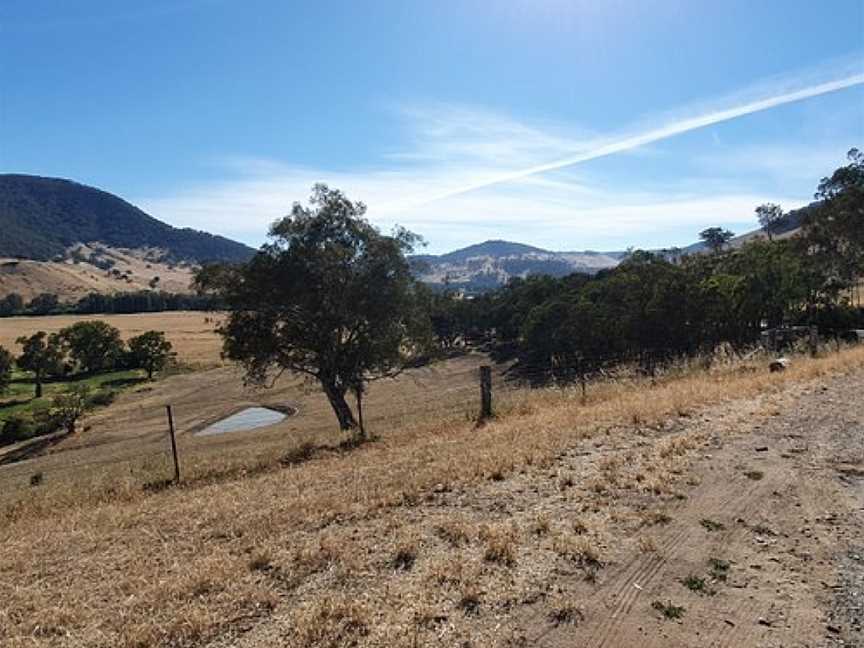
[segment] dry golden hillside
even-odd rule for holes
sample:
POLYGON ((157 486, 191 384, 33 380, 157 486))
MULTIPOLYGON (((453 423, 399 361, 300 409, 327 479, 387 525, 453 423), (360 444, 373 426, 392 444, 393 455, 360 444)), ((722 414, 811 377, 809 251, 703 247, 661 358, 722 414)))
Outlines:
POLYGON ((150 288, 150 282, 156 277, 160 277, 156 289, 177 293, 189 292, 192 268, 189 264, 174 265, 158 259, 162 256, 159 251, 142 249, 138 250, 119 249, 93 243, 75 246, 70 252, 77 251, 77 257, 85 259, 96 252, 100 259, 113 261, 113 266, 107 271, 85 260, 75 261, 70 258, 63 261, 40 261, 0 258, 0 297, 12 293, 19 293, 26 301, 41 293, 54 293, 64 302, 74 301, 91 292, 108 293, 142 290, 150 288))

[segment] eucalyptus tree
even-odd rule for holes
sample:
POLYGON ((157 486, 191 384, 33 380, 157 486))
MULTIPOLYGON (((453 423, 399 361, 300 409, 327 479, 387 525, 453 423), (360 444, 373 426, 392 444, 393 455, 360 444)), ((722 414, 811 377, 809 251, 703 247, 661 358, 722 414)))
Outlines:
POLYGON ((196 275, 197 290, 217 294, 229 312, 217 329, 223 340, 223 356, 242 364, 247 382, 264 385, 286 371, 303 375, 321 386, 343 430, 363 439, 362 400, 370 381, 398 374, 410 363, 426 355, 431 347, 431 325, 407 258, 420 238, 401 227, 386 236, 365 219, 365 204, 350 201, 341 191, 315 184, 308 207, 295 202, 290 214, 271 225, 268 241, 247 263, 237 266, 205 266, 196 275), (347 393, 355 394, 357 406, 356 418, 346 399, 347 393))

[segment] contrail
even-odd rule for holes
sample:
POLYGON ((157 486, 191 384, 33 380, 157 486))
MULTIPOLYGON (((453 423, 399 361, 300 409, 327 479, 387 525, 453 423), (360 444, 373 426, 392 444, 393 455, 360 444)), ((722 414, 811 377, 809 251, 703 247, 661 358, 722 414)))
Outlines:
POLYGON ((552 162, 502 174, 498 176, 440 194, 422 201, 428 203, 473 191, 482 188, 519 179, 533 175, 570 166, 616 153, 625 151, 694 130, 772 108, 859 85, 864 83, 863 73, 748 103, 737 107, 713 112, 687 119, 618 140, 579 154, 552 162))

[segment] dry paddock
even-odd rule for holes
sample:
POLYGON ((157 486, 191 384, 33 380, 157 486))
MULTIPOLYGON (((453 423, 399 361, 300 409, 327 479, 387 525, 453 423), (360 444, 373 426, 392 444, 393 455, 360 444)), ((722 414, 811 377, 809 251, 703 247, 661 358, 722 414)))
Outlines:
POLYGON ((0 346, 17 353, 20 349, 15 341, 19 336, 31 335, 39 330, 53 333, 81 320, 97 320, 104 321, 119 329, 124 340, 149 330, 163 331, 172 343, 180 361, 198 367, 210 367, 220 365, 220 339, 213 329, 219 314, 191 311, 174 311, 154 313, 109 315, 86 315, 29 316, 0 318, 0 346))
MULTIPOLYGON (((802 450, 808 441, 786 429, 787 416, 818 412, 855 419, 854 408, 839 408, 821 394, 843 403, 861 387, 864 350, 854 349, 816 359, 797 359, 786 373, 768 374, 763 360, 719 365, 707 372, 683 368, 656 381, 619 380, 593 386, 586 404, 571 389, 511 392, 500 406, 498 419, 478 429, 460 406, 374 427, 379 440, 349 451, 306 452, 298 434, 281 435, 268 447, 287 461, 267 463, 260 455, 247 471, 220 469, 246 452, 239 443, 201 457, 199 479, 179 488, 147 492, 134 483, 95 484, 85 469, 57 490, 49 477, 23 500, 4 508, 0 540, 0 580, 5 584, 0 616, 0 642, 5 646, 209 646, 566 646, 578 640, 589 646, 645 646, 756 645, 782 624, 771 608, 779 581, 758 580, 772 562, 751 553, 773 546, 780 531, 757 517, 784 508, 759 504, 773 492, 790 492, 799 470, 808 470, 821 507, 831 501, 836 520, 848 520, 833 470, 825 474, 802 450), (729 557, 729 587, 717 572, 714 595, 689 590, 680 583, 721 570, 729 557), (770 429, 770 461, 761 466, 758 434, 770 429), (680 606, 686 616, 681 624, 663 617, 680 606)), ((234 380, 226 370, 171 378, 143 393, 129 395, 103 413, 132 429, 144 422, 135 399, 188 398, 225 394, 234 380)), ((409 382, 424 378, 405 376, 368 409, 383 408, 403 393, 416 411, 436 399, 428 387, 409 393, 409 382)), ((806 595, 794 610, 812 611, 823 600, 809 596, 829 574, 803 571, 783 581, 806 595)), ((478 358, 467 357, 438 370, 434 385, 456 385, 453 376, 473 376, 478 358)), ((56 456, 98 452, 100 434, 123 434, 122 427, 92 421, 93 442, 56 456)), ((816 612, 777 638, 791 645, 824 618, 816 612)), ((832 547, 810 546, 812 517, 799 550, 824 558, 832 547)), ((792 514, 783 524, 803 526, 792 514)))
MULTIPOLYGON (((43 439, 0 449, 0 503, 33 498, 34 494, 52 501, 51 507, 64 499, 77 500, 85 490, 98 497, 103 491, 134 490, 159 481, 172 474, 166 405, 172 407, 184 482, 212 479, 240 471, 261 470, 297 453, 333 451, 347 438, 338 428, 332 409, 320 390, 302 379, 284 376, 271 388, 245 387, 241 370, 228 366, 175 375, 123 391, 112 405, 89 414, 79 423, 80 434, 43 439), (289 408, 297 412, 276 424, 249 431, 198 437, 196 433, 208 425, 250 406, 289 408), (38 493, 29 487, 34 474, 42 481, 38 493)), ((486 358, 476 353, 407 372, 397 378, 373 383, 364 401, 364 421, 371 435, 426 423, 431 420, 463 422, 479 409, 478 367, 486 358)), ((499 373, 495 383, 502 385, 499 373)))

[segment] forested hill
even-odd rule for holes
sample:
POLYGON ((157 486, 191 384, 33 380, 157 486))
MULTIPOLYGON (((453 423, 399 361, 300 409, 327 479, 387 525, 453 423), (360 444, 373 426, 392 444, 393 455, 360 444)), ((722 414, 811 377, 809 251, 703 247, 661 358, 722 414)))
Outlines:
POLYGON ((40 260, 48 260, 66 253, 67 248, 77 243, 101 242, 112 247, 136 249, 141 248, 161 248, 173 259, 200 262, 212 260, 245 261, 255 252, 251 248, 226 238, 195 230, 175 228, 150 216, 140 209, 113 194, 68 180, 26 175, 0 174, 0 257, 19 257, 40 260))

